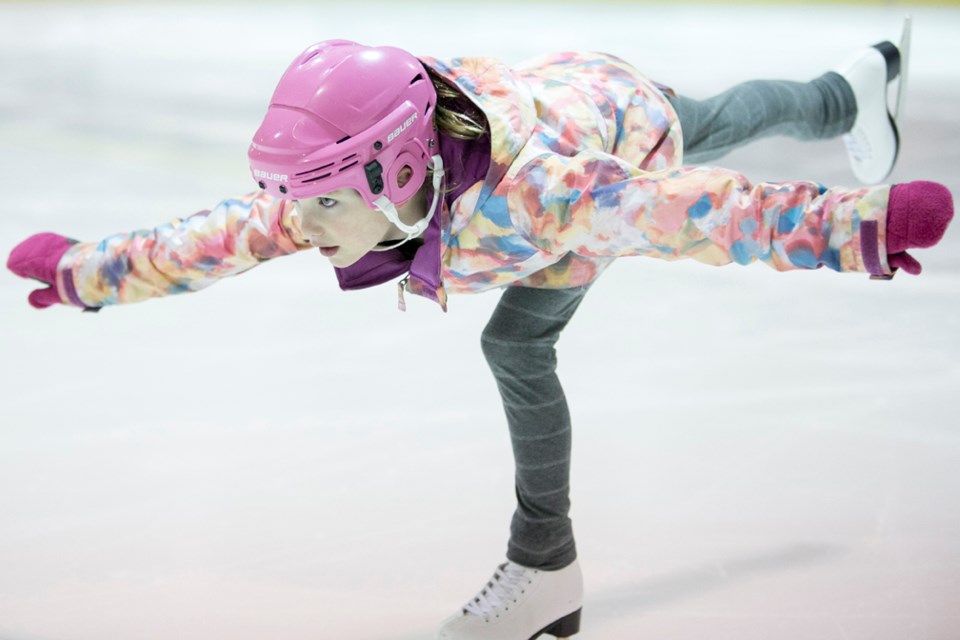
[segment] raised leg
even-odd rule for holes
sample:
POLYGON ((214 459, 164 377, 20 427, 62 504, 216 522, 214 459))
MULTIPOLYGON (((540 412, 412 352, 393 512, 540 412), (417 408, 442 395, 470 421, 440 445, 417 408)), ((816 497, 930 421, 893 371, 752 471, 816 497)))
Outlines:
POLYGON ((776 80, 756 80, 743 83, 709 99, 696 100, 682 96, 668 96, 678 115, 683 133, 685 162, 706 163, 721 157, 731 151, 760 138, 776 135, 782 135, 801 140, 827 139, 850 131, 857 114, 856 100, 849 84, 837 73, 829 72, 808 83, 776 80))

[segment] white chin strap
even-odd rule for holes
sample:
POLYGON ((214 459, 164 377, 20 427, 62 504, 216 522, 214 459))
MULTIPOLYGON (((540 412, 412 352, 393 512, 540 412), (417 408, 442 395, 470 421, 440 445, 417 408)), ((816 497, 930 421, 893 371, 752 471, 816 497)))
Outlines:
POLYGON ((413 225, 407 225, 400 220, 398 212, 394 204, 385 196, 381 196, 373 202, 374 206, 381 211, 388 220, 399 229, 407 234, 406 238, 388 246, 373 248, 373 251, 385 251, 393 249, 421 235, 426 229, 437 210, 441 191, 441 187, 444 175, 444 169, 442 159, 439 154, 432 156, 431 161, 433 172, 433 201, 429 208, 425 217, 413 225))

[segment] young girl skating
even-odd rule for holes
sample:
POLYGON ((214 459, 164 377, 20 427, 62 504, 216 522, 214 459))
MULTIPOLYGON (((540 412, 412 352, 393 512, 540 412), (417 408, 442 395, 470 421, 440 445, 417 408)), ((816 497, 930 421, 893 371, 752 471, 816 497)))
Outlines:
POLYGON ((15 248, 6 264, 13 272, 50 285, 30 293, 29 302, 38 309, 58 303, 90 309, 200 289, 275 257, 315 247, 332 262, 343 290, 397 281, 401 309, 405 292, 428 297, 446 310, 449 295, 506 287, 481 339, 502 397, 515 455, 517 504, 505 561, 478 594, 441 625, 437 638, 452 640, 529 640, 544 633, 563 638, 578 633, 583 591, 569 511, 570 418, 555 368, 554 345, 592 283, 617 256, 690 258, 713 265, 762 261, 779 270, 827 268, 888 279, 899 269, 920 274, 920 264, 905 251, 938 243, 954 213, 950 192, 936 183, 827 188, 813 182, 757 183, 719 167, 683 167, 681 162, 708 162, 758 137, 779 134, 806 140, 845 136, 855 176, 868 185, 882 181, 894 166, 899 143, 894 115, 887 109, 887 86, 905 75, 906 39, 898 47, 886 42, 857 53, 848 63, 808 83, 761 81, 745 83, 707 101, 690 100, 650 81, 623 60, 599 53, 563 53, 541 57, 511 68, 492 58, 419 59, 400 49, 326 40, 298 55, 282 77, 248 154, 257 191, 171 223, 83 244, 49 232, 30 237, 15 248))

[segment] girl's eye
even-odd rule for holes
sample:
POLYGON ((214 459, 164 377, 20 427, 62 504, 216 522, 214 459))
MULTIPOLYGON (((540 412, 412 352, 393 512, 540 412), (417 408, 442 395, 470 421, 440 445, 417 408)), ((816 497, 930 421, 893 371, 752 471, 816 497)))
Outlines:
POLYGON ((331 208, 337 204, 337 201, 333 199, 324 197, 320 197, 318 200, 319 204, 325 208, 331 208))

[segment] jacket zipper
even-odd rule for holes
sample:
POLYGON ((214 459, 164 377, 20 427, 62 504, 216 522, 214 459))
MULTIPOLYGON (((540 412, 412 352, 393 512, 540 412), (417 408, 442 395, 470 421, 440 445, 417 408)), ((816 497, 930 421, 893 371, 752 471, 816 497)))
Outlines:
POLYGON ((409 279, 409 275, 408 275, 398 282, 397 288, 398 296, 398 310, 402 312, 406 312, 406 306, 404 296, 404 290, 407 283, 409 279))

